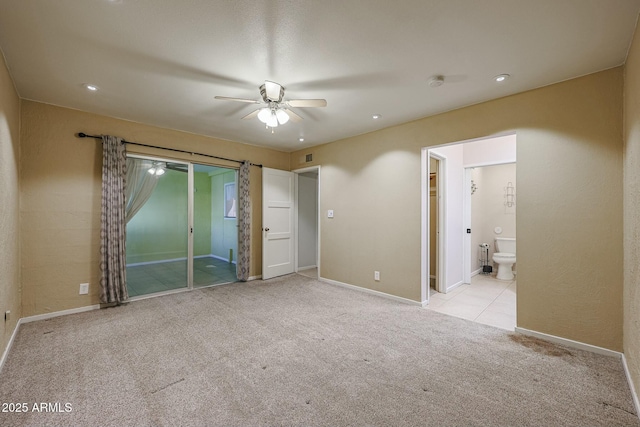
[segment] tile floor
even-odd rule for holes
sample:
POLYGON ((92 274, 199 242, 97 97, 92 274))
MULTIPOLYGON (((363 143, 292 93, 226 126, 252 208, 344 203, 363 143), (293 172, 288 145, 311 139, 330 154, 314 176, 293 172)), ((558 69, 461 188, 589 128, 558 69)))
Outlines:
MULTIPOLYGON (((183 288, 187 288, 187 260, 181 260, 127 267, 127 281, 129 296, 133 297, 183 288)), ((233 282, 237 281, 236 266, 225 261, 210 257, 194 259, 194 268, 193 277, 194 287, 200 287, 233 282)))
POLYGON ((504 281, 498 280, 493 276, 480 275, 472 276, 470 285, 462 285, 446 294, 437 292, 431 288, 430 301, 428 308, 438 312, 513 331, 516 325, 516 281, 504 281))

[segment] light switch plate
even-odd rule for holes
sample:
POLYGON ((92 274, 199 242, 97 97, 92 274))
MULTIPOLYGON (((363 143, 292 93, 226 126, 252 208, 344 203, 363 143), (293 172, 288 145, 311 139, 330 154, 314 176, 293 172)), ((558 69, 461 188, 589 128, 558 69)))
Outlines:
POLYGON ((328 210, 328 218, 333 218, 334 216, 334 211, 332 210, 328 210))

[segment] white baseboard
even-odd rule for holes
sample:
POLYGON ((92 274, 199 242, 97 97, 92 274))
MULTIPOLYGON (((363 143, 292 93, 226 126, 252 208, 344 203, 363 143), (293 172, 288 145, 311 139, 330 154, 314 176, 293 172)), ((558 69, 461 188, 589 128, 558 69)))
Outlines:
POLYGON ((21 323, 28 323, 36 321, 45 320, 57 317, 89 311, 100 309, 100 304, 65 310, 37 315, 21 318, 21 323))
MULTIPOLYGON (((220 260, 221 260, 228 263, 230 259, 226 258, 212 254, 204 256, 214 258, 220 260)), ((236 264, 236 261, 232 261, 232 264, 236 264)), ((194 258, 196 258, 195 256, 194 258)))
POLYGON ((619 352, 604 348, 560 337, 539 332, 518 327, 516 327, 515 332, 525 335, 534 337, 569 347, 587 351, 607 356, 621 358, 623 354, 619 352))
POLYGON ((635 386, 632 378, 627 364, 625 355, 622 353, 622 361, 625 373, 629 387, 631 392, 636 413, 640 418, 640 401, 636 392, 635 386))
POLYGON ((407 304, 421 306, 423 307, 426 306, 426 301, 423 302, 411 300, 403 297, 399 297, 394 295, 366 288, 337 281, 330 279, 319 277, 318 281, 319 280, 331 284, 363 292, 375 295, 389 299, 407 304))
POLYGON ((472 272, 471 271, 470 277, 473 277, 481 273, 483 269, 484 268, 481 268, 476 270, 472 272))
POLYGON ((130 263, 125 266, 127 267, 133 267, 145 265, 159 264, 164 263, 182 261, 186 261, 187 259, 186 257, 183 257, 179 258, 167 259, 152 261, 134 263, 130 263))
MULTIPOLYGON (((185 257, 180 257, 182 258, 166 259, 153 261, 133 263, 127 264, 127 267, 132 267, 146 265, 158 264, 170 262, 185 261, 188 259, 185 257)), ((195 256, 192 258, 196 259, 209 258, 213 258, 221 260, 225 262, 229 262, 228 258, 221 257, 213 254, 207 254, 203 255, 195 256)), ((235 260, 231 263, 236 264, 235 260)))
POLYGON ((306 266, 298 267, 298 272, 311 269, 317 268, 317 265, 309 265, 311 266, 306 266))
POLYGON ((12 347, 16 336, 17 336, 18 331, 22 322, 22 319, 19 319, 7 344, 7 346, 4 351, 0 360, 0 371, 1 373, 5 362, 12 347))
POLYGON ((0 373, 2 370, 5 362, 12 347, 20 327, 23 324, 41 320, 45 320, 61 316, 95 310, 100 308, 100 304, 89 306, 48 313, 21 318, 18 321, 0 361, 0 373))
POLYGON ((462 281, 459 282, 446 288, 446 293, 450 292, 458 287, 463 285, 465 283, 462 281))

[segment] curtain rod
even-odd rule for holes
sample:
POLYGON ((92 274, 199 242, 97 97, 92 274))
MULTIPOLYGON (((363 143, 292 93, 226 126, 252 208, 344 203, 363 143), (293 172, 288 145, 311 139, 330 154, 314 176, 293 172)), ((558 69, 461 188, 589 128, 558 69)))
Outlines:
MULTIPOLYGON (((127 141, 123 139, 122 142, 123 144, 127 144, 145 147, 165 150, 183 153, 202 156, 238 163, 245 163, 242 161, 236 160, 213 155, 206 154, 189 151, 185 150, 170 148, 162 147, 151 145, 134 142, 127 141)), ((86 134, 82 132, 80 132, 75 135, 80 138, 92 138, 102 140, 102 136, 90 135, 86 134)), ((263 166, 262 164, 258 164, 250 163, 250 165, 255 166, 262 168, 263 166)))

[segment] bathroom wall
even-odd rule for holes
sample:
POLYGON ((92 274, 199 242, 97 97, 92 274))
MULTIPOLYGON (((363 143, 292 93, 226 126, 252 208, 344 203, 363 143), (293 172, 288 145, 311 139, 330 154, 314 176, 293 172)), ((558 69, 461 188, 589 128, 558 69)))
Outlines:
POLYGON ((478 247, 481 242, 490 244, 489 259, 490 265, 494 265, 494 272, 497 265, 493 264, 491 257, 496 250, 494 238, 499 237, 516 237, 516 208, 515 204, 511 207, 506 206, 505 189, 508 182, 512 183, 517 198, 516 171, 516 163, 473 168, 472 174, 475 178, 478 188, 475 194, 471 196, 472 241, 471 250, 471 272, 477 271, 481 265, 478 260, 478 247), (493 231, 497 227, 502 227, 502 233, 498 234, 493 231))
POLYGON ((640 129, 640 30, 636 29, 633 42, 630 48, 625 68, 624 81, 624 146, 623 153, 624 175, 623 185, 624 201, 624 232, 623 236, 624 252, 624 290, 623 294, 624 308, 624 352, 630 376, 634 384, 635 392, 640 396, 640 196, 640 129))

